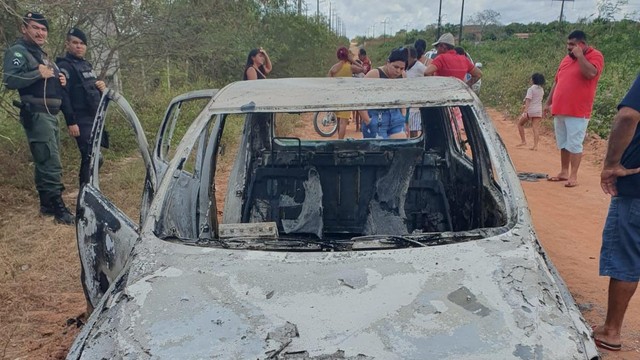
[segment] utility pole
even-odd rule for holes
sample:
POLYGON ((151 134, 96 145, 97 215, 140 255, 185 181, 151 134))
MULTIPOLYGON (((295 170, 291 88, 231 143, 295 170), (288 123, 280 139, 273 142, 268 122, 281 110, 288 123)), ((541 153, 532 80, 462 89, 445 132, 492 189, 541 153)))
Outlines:
POLYGON ((329 29, 333 28, 332 27, 332 4, 333 3, 329 2, 329 29))
POLYGON ((388 17, 384 19, 385 20, 381 22, 383 25, 383 42, 387 43, 386 42, 386 25, 389 21, 389 18, 388 17))
POLYGON ((573 0, 551 0, 554 1, 561 1, 561 8, 559 21, 559 25, 562 26, 562 23, 564 15, 563 16, 564 11, 564 7, 565 1, 575 1, 573 0))
POLYGON ((316 22, 319 23, 319 13, 320 9, 319 11, 320 0, 317 0, 316 18, 316 22))
POLYGON ((462 39, 463 23, 464 5, 464 0, 462 0, 461 14, 460 19, 460 25, 458 41, 458 45, 460 45, 462 39))
POLYGON ((439 3, 439 9, 438 18, 437 31, 436 42, 438 40, 441 34, 441 22, 442 4, 442 0, 440 0, 439 3))

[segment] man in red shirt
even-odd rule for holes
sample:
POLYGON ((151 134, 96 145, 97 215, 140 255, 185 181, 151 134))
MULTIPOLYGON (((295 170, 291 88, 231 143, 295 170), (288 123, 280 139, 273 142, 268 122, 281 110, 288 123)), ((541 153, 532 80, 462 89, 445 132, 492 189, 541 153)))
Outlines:
POLYGON ((455 77, 465 82, 467 72, 471 74, 471 79, 467 81, 467 85, 471 86, 481 78, 482 73, 466 56, 457 54, 454 49, 455 45, 455 41, 454 36, 450 33, 444 33, 433 45, 436 49, 438 55, 427 67, 425 71, 425 76, 433 76, 431 75, 455 77))
POLYGON ((554 124, 557 146, 561 151, 561 170, 557 176, 551 177, 547 180, 554 181, 566 181, 565 187, 577 187, 577 175, 582 156, 583 143, 591 113, 598 81, 604 66, 604 59, 602 53, 592 47, 588 46, 586 42, 587 38, 583 31, 577 30, 568 35, 567 46, 567 54, 561 62, 556 73, 555 80, 544 108, 545 113, 551 113, 554 117, 554 124))

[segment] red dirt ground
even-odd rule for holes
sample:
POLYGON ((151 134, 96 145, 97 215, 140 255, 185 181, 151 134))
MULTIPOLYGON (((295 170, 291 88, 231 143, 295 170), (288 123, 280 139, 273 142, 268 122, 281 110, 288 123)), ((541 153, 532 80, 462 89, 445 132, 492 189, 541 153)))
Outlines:
MULTIPOLYGON (((598 277, 598 268, 601 234, 609 204, 609 197, 603 193, 599 185, 600 163, 606 153, 606 141, 595 137, 589 137, 585 142, 585 155, 578 173, 578 186, 574 188, 565 188, 563 182, 551 182, 543 180, 538 182, 522 182, 532 215, 535 228, 541 242, 566 283, 588 322, 595 325, 603 323, 606 312, 608 278, 598 277)), ((560 170, 560 154, 556 148, 553 133, 548 129, 542 136, 538 151, 531 151, 528 147, 520 148, 515 147, 520 141, 515 124, 496 111, 489 109, 489 113, 506 145, 517 171, 543 173, 555 176, 560 170)), ((623 328, 623 350, 618 353, 602 351, 603 358, 607 360, 618 359, 632 360, 640 358, 640 295, 636 294, 629 306, 623 328)), ((530 145, 533 141, 531 130, 526 128, 527 139, 530 145)))

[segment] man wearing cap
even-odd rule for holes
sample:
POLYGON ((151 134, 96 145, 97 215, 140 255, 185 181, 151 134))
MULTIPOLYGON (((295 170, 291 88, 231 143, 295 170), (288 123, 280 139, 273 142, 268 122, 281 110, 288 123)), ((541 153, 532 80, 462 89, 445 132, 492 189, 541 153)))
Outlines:
POLYGON ((77 123, 69 128, 69 134, 75 138, 81 155, 81 164, 79 174, 80 187, 88 182, 90 175, 89 171, 91 147, 90 139, 93 123, 101 98, 101 94, 106 87, 105 83, 97 78, 92 66, 85 58, 87 47, 87 37, 80 29, 72 28, 67 34, 65 43, 66 53, 64 57, 57 58, 56 62, 60 69, 67 79, 67 90, 70 96, 71 113, 65 113, 68 122, 77 123))
POLYGON ((470 86, 477 82, 481 78, 482 73, 466 56, 457 54, 454 49, 455 45, 455 41, 454 36, 450 33, 445 33, 432 45, 436 47, 437 56, 427 67, 425 71, 425 76, 430 76, 434 75, 441 76, 455 77, 465 82, 467 72, 471 74, 471 78, 466 83, 470 86))
MULTIPOLYGON (((66 79, 53 62, 49 61, 47 53, 42 48, 46 42, 48 34, 48 23, 42 14, 30 12, 24 16, 20 30, 23 36, 5 51, 3 81, 8 89, 18 90, 21 101, 15 103, 20 109, 20 119, 26 134, 35 166, 34 173, 35 184, 40 198, 40 210, 43 215, 53 215, 56 222, 66 224, 74 224, 74 216, 65 205, 61 195, 64 188, 61 178, 62 170, 59 153, 59 133, 56 115, 61 110, 66 113, 69 109, 61 109, 69 103, 63 100, 67 95, 63 88, 66 84, 66 79)), ((73 122, 67 122, 68 127, 75 126, 73 122)))

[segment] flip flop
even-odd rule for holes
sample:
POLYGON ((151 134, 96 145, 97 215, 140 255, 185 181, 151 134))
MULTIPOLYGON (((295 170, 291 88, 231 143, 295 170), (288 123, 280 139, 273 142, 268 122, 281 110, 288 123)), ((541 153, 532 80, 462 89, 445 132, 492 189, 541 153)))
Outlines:
POLYGON ((594 337, 594 341, 597 347, 610 351, 620 351, 623 345, 619 344, 611 344, 598 339, 594 337))
POLYGON ((567 182, 564 186, 568 188, 570 188, 578 186, 578 183, 576 182, 567 182))
POLYGON ((547 180, 550 181, 555 182, 566 181, 569 179, 567 178, 560 177, 554 176, 552 177, 547 177, 547 180))
MULTIPOLYGON (((619 344, 612 344, 598 339, 592 334, 595 343, 597 347, 610 351, 620 351, 623 345, 619 344)), ((593 324, 593 326, 591 327, 594 332, 597 326, 593 324)))

